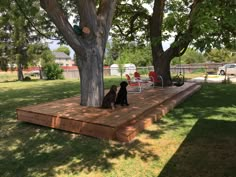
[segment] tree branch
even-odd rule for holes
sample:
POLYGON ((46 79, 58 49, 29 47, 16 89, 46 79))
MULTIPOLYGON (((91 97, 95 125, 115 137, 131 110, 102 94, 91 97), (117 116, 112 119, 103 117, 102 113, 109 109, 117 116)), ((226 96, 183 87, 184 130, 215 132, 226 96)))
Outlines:
POLYGON ((97 14, 98 24, 98 26, 99 30, 98 35, 105 36, 103 43, 104 47, 106 45, 106 41, 107 41, 110 29, 112 25, 112 21, 114 14, 117 1, 118 0, 101 0, 99 6, 97 14))
POLYGON ((78 12, 80 16, 80 24, 78 24, 82 27, 88 27, 90 29, 91 33, 90 35, 96 35, 97 27, 97 22, 96 5, 96 1, 92 0, 79 0, 78 3, 78 12))
POLYGON ((60 6, 56 0, 40 0, 40 4, 42 8, 46 11, 49 16, 58 29, 59 31, 63 36, 67 42, 74 50, 77 54, 82 54, 83 49, 83 45, 82 41, 74 31, 72 27, 60 6))
POLYGON ((164 13, 165 1, 167 0, 155 0, 154 4, 153 13, 151 20, 151 29, 150 31, 152 39, 151 38, 152 45, 154 45, 157 49, 158 51, 163 52, 162 39, 162 28, 164 13))
POLYGON ((174 41, 171 45, 171 47, 170 49, 172 54, 172 58, 177 57, 178 57, 184 54, 187 49, 189 44, 193 39, 193 33, 192 35, 193 29, 193 21, 194 17, 196 14, 198 5, 204 0, 193 0, 193 2, 191 6, 190 7, 189 20, 189 24, 187 30, 184 32, 179 32, 176 36, 174 41))
POLYGON ((114 25, 117 27, 120 32, 120 33, 122 36, 126 36, 123 32, 123 31, 119 25, 118 24, 114 25))

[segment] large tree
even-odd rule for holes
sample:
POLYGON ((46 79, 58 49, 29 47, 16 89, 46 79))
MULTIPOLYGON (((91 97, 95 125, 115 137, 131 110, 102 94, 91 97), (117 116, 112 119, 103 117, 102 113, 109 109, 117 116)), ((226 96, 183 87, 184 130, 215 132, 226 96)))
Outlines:
POLYGON ((163 76, 165 85, 171 85, 170 63, 173 58, 180 56, 184 53, 190 44, 201 50, 208 50, 214 47, 220 48, 225 47, 230 48, 235 47, 235 28, 236 24, 235 15, 235 5, 234 1, 228 0, 153 0, 133 0, 132 3, 128 3, 129 9, 125 3, 119 3, 115 23, 113 30, 114 32, 113 36, 117 38, 121 35, 120 39, 124 38, 136 41, 137 43, 145 38, 150 37, 154 69, 159 74, 163 76), (163 41, 169 40, 174 39, 169 48, 165 50, 163 48, 163 41), (152 4, 152 13, 150 14, 144 6, 145 2, 147 4, 152 4), (138 35, 136 34, 143 34, 144 35, 138 35))
POLYGON ((71 0, 66 3, 73 7, 74 14, 79 21, 76 26, 84 32, 78 33, 72 26, 69 21, 69 16, 66 12, 65 4, 61 4, 56 0, 40 0, 41 6, 47 13, 55 25, 66 41, 75 52, 77 57, 77 62, 79 67, 81 87, 81 105, 86 106, 100 106, 104 95, 103 70, 103 62, 105 51, 106 44, 111 26, 112 22, 113 14, 115 10, 116 0, 98 0, 100 1, 92 0, 71 0))
POLYGON ((46 32, 42 29, 51 29, 51 25, 45 17, 40 9, 39 5, 39 1, 33 0, 2 0, 0 4, 0 52, 1 50, 0 57, 0 65, 2 69, 7 70, 8 64, 17 65, 18 71, 18 80, 23 80, 24 78, 22 71, 23 67, 27 67, 29 60, 30 62, 30 57, 27 55, 30 45, 40 40, 42 36, 38 32, 39 30, 46 32))
POLYGON ((172 84, 170 72, 170 63, 173 58, 183 55, 186 50, 191 43, 201 50, 208 49, 215 47, 232 47, 232 40, 234 40, 235 34, 235 12, 234 3, 229 0, 189 0, 181 1, 155 0, 152 17, 151 16, 150 33, 152 46, 153 62, 155 71, 163 76, 166 85, 170 85, 172 84), (162 43, 157 41, 162 41, 164 30, 175 33, 174 41, 169 48, 165 52, 163 49, 162 43), (167 17, 164 18, 165 8, 167 11, 167 17), (164 20, 167 21, 165 27, 164 24, 164 20))

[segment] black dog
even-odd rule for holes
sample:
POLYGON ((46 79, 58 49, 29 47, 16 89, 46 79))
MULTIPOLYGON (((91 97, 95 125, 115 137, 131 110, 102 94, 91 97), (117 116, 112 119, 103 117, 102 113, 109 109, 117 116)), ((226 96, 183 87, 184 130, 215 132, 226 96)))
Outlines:
POLYGON ((112 85, 109 92, 107 93, 103 100, 102 104, 102 108, 110 108, 115 109, 115 105, 116 95, 117 87, 116 85, 112 85))
POLYGON ((116 104, 120 104, 121 106, 126 105, 128 106, 129 104, 128 105, 127 95, 127 91, 126 86, 127 88, 128 84, 126 81, 122 81, 120 84, 120 91, 119 89, 118 95, 116 99, 116 104))

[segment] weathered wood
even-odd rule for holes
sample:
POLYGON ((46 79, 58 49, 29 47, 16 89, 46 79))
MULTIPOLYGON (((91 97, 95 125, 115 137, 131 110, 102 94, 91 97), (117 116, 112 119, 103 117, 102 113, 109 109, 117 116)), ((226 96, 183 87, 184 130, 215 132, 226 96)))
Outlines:
POLYGON ((171 97, 151 110, 150 111, 148 115, 146 112, 146 114, 142 116, 138 119, 137 120, 127 124, 126 126, 122 126, 116 133, 116 137, 118 141, 126 142, 130 142, 139 132, 143 130, 149 126, 154 122, 158 120, 163 116, 165 115, 176 106, 179 104, 188 97, 200 89, 200 87, 199 85, 195 85, 195 86, 189 88, 185 90, 185 91, 175 95, 176 96, 171 97))
POLYGON ((145 90, 140 94, 129 94, 128 97, 130 105, 123 107, 121 106, 117 107, 115 111, 109 109, 105 109, 79 106, 80 97, 76 97, 59 100, 37 105, 29 106, 17 109, 17 116, 18 120, 32 123, 57 129, 59 129, 105 139, 111 139, 126 142, 131 141, 138 133, 149 126, 155 121, 159 119, 183 100, 200 88, 200 86, 192 83, 187 83, 181 87, 171 87, 163 89, 157 88, 150 88, 145 90))

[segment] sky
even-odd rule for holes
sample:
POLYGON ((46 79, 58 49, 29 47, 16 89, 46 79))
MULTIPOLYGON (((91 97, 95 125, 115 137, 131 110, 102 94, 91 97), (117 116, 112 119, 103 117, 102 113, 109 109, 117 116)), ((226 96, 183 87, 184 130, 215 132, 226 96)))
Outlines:
MULTIPOLYGON (((57 48, 61 46, 57 43, 60 41, 56 40, 52 40, 54 41, 47 41, 49 46, 50 50, 52 50, 52 51, 57 49, 57 48)), ((70 49, 70 56, 73 60, 74 55, 74 51, 70 46, 64 45, 70 49)))

